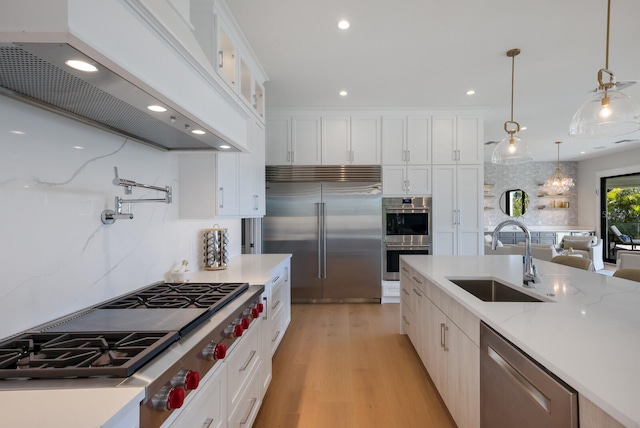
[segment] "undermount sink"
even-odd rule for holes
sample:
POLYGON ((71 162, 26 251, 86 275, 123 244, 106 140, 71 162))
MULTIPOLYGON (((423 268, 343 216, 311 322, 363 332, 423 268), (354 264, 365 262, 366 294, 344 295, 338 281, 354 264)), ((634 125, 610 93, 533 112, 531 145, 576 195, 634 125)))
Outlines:
POLYGON ((492 302, 542 302, 547 301, 540 298, 529 295, 491 278, 464 278, 466 279, 446 278, 450 281, 479 299, 483 301, 492 302))

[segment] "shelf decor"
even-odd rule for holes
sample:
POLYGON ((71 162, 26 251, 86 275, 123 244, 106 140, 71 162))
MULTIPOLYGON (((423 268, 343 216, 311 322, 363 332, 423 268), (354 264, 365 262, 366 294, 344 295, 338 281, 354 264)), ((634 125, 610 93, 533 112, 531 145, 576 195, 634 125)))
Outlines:
POLYGON ((545 181, 544 186, 545 189, 548 194, 552 194, 561 195, 569 191, 575 184, 572 178, 568 177, 562 170, 560 167, 560 162, 559 160, 560 156, 559 151, 561 142, 556 142, 558 151, 557 160, 557 166, 555 170, 549 178, 545 181))

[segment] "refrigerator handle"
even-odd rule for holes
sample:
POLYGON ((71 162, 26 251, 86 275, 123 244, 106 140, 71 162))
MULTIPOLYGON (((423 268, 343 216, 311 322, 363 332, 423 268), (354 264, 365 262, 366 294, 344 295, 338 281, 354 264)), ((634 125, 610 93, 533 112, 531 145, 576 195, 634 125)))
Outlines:
POLYGON ((322 203, 316 203, 316 208, 317 230, 317 260, 318 264, 317 275, 318 278, 322 278, 322 260, 321 262, 322 254, 322 238, 321 240, 323 230, 322 221, 322 214, 321 207, 322 203))
POLYGON ((326 267, 327 259, 327 244, 326 246, 327 240, 326 231, 325 218, 326 220, 325 211, 325 202, 321 203, 322 223, 322 236, 323 244, 322 242, 323 252, 322 259, 323 265, 323 269, 322 278, 326 278, 327 266, 326 267))

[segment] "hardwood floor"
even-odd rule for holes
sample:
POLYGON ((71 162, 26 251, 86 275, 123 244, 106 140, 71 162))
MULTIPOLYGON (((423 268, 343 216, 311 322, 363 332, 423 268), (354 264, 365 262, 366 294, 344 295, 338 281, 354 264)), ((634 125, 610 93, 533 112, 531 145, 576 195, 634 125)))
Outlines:
POLYGON ((399 304, 307 304, 292 306, 292 321, 273 361, 273 378, 255 423, 254 428, 296 427, 369 428, 455 427, 419 358, 407 337, 399 334, 399 304))

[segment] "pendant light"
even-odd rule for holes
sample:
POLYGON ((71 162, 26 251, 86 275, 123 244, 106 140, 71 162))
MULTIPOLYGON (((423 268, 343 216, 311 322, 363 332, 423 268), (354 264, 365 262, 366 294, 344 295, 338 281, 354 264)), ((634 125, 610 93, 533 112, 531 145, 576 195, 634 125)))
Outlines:
POLYGON ((531 161, 533 159, 529 152, 527 144, 514 134, 520 131, 520 125, 513 120, 514 88, 514 71, 515 57, 520 53, 520 49, 516 48, 507 51, 506 55, 512 59, 511 105, 511 115, 510 120, 504 123, 504 130, 508 134, 495 148, 492 155, 492 163, 497 164, 517 164, 531 161))
POLYGON ((559 152, 561 143, 559 141, 555 143, 558 149, 557 166, 553 174, 545 181, 544 186, 547 190, 549 194, 563 194, 569 191, 575 184, 572 178, 568 177, 562 170, 560 167, 560 156, 559 152))
POLYGON ((597 76, 598 84, 595 94, 582 104, 574 115, 570 125, 569 136, 590 138, 602 137, 608 137, 626 134, 640 130, 640 109, 631 97, 617 90, 629 84, 625 82, 616 83, 614 75, 609 69, 609 43, 610 21, 611 0, 608 0, 606 38, 605 68, 600 69, 597 76), (609 82, 605 83, 603 79, 604 74, 609 75, 609 82))

